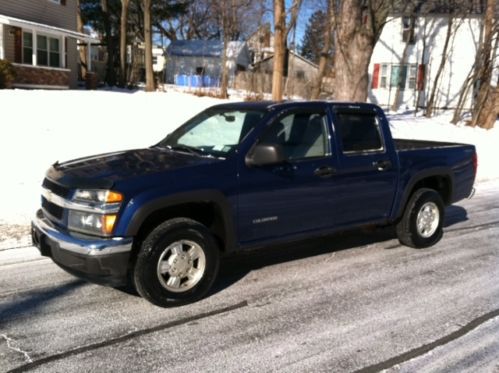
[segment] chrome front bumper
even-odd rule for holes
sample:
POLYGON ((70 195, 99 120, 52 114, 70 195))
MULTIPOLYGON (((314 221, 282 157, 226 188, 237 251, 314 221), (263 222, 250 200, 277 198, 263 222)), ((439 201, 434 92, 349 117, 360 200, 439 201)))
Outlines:
POLYGON ((75 236, 54 226, 44 215, 40 209, 32 223, 31 233, 34 246, 39 248, 41 254, 52 258, 54 262, 67 271, 73 274, 96 282, 108 284, 115 286, 126 283, 130 256, 133 242, 133 238, 116 237, 107 239, 90 237, 75 236))

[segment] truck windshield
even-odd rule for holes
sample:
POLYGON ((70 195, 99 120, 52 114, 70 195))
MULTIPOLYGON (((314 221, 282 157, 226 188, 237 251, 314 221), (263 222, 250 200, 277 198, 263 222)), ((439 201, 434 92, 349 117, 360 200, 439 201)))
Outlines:
POLYGON ((202 112, 187 122, 165 138, 158 146, 170 148, 176 150, 209 155, 223 157, 237 146, 240 142, 259 122, 265 114, 265 111, 247 110, 231 110, 214 108, 202 112))

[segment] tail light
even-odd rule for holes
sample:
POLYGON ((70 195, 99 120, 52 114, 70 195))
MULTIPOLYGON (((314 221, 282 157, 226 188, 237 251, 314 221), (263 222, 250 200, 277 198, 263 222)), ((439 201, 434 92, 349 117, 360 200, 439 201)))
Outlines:
POLYGON ((472 157, 474 172, 474 177, 476 177, 478 165, 478 157, 476 152, 474 152, 472 157))

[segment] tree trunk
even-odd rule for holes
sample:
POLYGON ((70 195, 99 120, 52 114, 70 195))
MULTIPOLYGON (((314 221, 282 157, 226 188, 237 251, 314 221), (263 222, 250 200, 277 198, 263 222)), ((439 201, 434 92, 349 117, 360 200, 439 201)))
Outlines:
POLYGON ((222 70, 221 83, 220 98, 228 98, 228 82, 229 78, 227 53, 228 43, 228 38, 224 33, 223 41, 222 62, 222 70))
POLYGON ((228 84, 229 76, 227 61, 227 50, 229 42, 229 37, 232 30, 229 30, 229 15, 228 16, 229 11, 227 8, 227 1, 225 0, 221 3, 223 9, 220 9, 222 14, 223 43, 222 58, 222 66, 221 85, 220 98, 228 98, 228 84))
POLYGON ((125 88, 127 81, 126 57, 127 55, 127 24, 128 20, 129 0, 121 0, 122 10, 121 9, 120 32, 120 85, 125 88))
MULTIPOLYGON (((88 66, 87 57, 87 50, 88 46, 80 46, 79 50, 80 64, 80 72, 79 74, 81 79, 84 80, 86 79, 86 75, 88 66)), ((81 7, 80 9, 81 1, 77 0, 77 32, 82 33, 84 33, 84 27, 81 15, 81 7)))
POLYGON ((427 105, 425 113, 425 117, 431 117, 433 114, 436 99, 436 95, 439 85, 441 76, 443 72, 448 56, 447 57, 450 40, 452 35, 452 27, 454 19, 453 15, 449 15, 446 36, 441 58, 433 84, 430 95, 427 105))
POLYGON ((320 55, 318 72, 313 86, 311 95, 311 99, 318 99, 320 96, 322 86, 322 82, 325 75, 326 70, 329 59, 329 55, 331 47, 331 38, 333 11, 333 0, 328 0, 327 7, 327 22, 324 33, 324 45, 320 55))
MULTIPOLYGON (((466 100, 467 97, 472 86, 473 80, 474 82, 475 69, 476 68, 472 67, 469 72, 466 78, 461 87, 459 96, 457 104, 453 114, 453 119, 452 117, 451 123, 456 124, 461 120, 461 117, 466 100)), ((475 66, 477 63, 478 55, 477 53, 475 60, 475 66)))
POLYGON ((392 1, 372 0, 365 2, 357 0, 342 0, 340 7, 339 14, 335 14, 335 54, 333 62, 333 84, 334 90, 333 97, 337 100, 365 102, 367 98, 369 81, 368 68, 375 44, 382 30, 391 7, 392 1))
MULTIPOLYGON (((424 93, 426 84, 425 85, 426 75, 426 68, 427 62, 426 58, 427 52, 427 41, 428 33, 427 35, 428 23, 428 18, 424 17, 423 29, 422 42, 422 49, 421 58, 419 63, 423 66, 424 70, 424 75, 425 79, 423 81, 422 87, 418 87, 418 91, 416 97, 415 111, 414 113, 416 117, 420 106, 422 94, 424 93)), ((419 67, 418 72, 417 80, 420 80, 419 73, 419 67)))
POLYGON ((151 4, 152 0, 144 0, 144 28, 145 50, 145 61, 146 81, 145 92, 151 92, 155 90, 155 86, 153 69, 152 46, 152 34, 151 11, 151 4))
POLYGON ((272 81, 272 99, 275 101, 281 101, 283 96, 283 81, 285 58, 285 39, 286 35, 285 24, 285 4, 284 0, 274 0, 274 28, 275 30, 274 41, 273 76, 272 81))
MULTIPOLYGON (((494 15, 496 7, 496 0, 487 0, 487 5, 484 23, 484 34, 482 43, 480 59, 481 59, 481 65, 479 69, 479 73, 477 77, 480 83, 480 87, 478 93, 476 102, 474 106, 472 122, 471 123, 472 126, 489 127, 488 121, 491 116, 489 111, 494 109, 495 105, 487 102, 492 94, 491 80, 493 68, 493 60, 491 55, 494 36, 495 32, 494 27, 494 15)), ((497 38, 494 46, 497 47, 497 38)))
POLYGON ((106 43, 107 47, 107 60, 106 77, 106 81, 109 86, 113 86, 116 85, 116 75, 114 63, 114 53, 115 55, 114 44, 112 34, 109 10, 108 5, 108 0, 101 0, 101 7, 102 9, 106 43))

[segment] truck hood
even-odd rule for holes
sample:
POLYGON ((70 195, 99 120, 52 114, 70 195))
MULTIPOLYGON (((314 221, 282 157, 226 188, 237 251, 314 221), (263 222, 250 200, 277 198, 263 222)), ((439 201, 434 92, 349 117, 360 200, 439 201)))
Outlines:
POLYGON ((68 161, 63 163, 55 163, 47 172, 48 178, 70 188, 111 188, 117 182, 137 176, 163 172, 205 163, 216 162, 216 158, 203 157, 180 152, 176 152, 168 149, 155 147, 153 148, 132 150, 102 154, 68 161))

